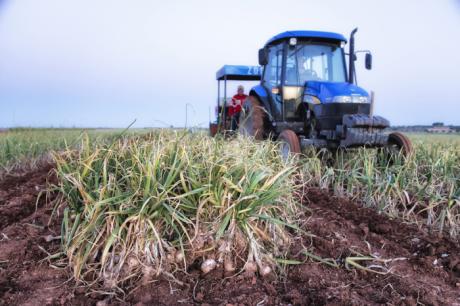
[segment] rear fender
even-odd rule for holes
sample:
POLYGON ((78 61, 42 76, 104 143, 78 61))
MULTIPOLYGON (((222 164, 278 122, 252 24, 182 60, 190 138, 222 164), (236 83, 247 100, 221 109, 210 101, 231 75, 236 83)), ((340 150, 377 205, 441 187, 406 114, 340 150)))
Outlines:
POLYGON ((261 85, 257 85, 251 89, 249 95, 257 97, 257 98, 264 107, 267 112, 267 114, 266 118, 270 121, 272 121, 273 116, 272 115, 272 110, 270 102, 270 98, 265 88, 261 85))

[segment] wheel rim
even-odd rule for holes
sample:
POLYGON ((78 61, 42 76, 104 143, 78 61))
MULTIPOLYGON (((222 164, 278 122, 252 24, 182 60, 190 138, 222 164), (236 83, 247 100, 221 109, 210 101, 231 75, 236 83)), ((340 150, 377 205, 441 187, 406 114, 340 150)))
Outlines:
POLYGON ((280 150, 281 155, 284 161, 287 161, 290 155, 291 151, 290 145, 286 141, 282 141, 281 145, 280 150))
POLYGON ((284 161, 288 160, 290 156, 294 155, 299 154, 301 153, 299 140, 297 135, 291 130, 285 130, 280 133, 278 140, 280 143, 279 151, 280 149, 280 154, 284 161))
POLYGON ((240 121, 239 131, 242 135, 247 136, 252 136, 253 127, 251 118, 250 117, 250 110, 248 109, 243 111, 240 121))

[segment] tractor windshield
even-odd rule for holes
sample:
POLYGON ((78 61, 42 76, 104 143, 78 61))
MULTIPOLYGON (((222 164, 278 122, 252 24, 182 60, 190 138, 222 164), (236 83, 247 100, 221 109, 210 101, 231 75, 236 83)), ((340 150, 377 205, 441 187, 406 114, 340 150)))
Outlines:
POLYGON ((289 48, 286 63, 286 81, 285 85, 292 86, 304 86, 306 81, 317 81, 340 82, 346 82, 346 70, 344 60, 343 50, 339 46, 323 44, 302 43, 301 42, 293 48, 289 48))

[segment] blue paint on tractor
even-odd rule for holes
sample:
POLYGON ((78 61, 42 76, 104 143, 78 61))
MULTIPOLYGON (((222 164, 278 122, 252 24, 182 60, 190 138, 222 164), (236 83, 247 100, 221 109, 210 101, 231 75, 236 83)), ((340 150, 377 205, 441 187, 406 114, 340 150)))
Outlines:
POLYGON ((306 84, 304 93, 307 95, 316 96, 323 104, 332 103, 335 96, 360 96, 369 97, 369 93, 360 87, 346 82, 342 82, 338 83, 334 82, 314 81, 307 81, 306 84))
POLYGON ((290 38, 292 37, 301 38, 318 38, 338 41, 343 42, 347 42, 346 38, 341 34, 331 32, 317 31, 288 31, 281 33, 271 38, 266 44, 267 45, 271 44, 277 41, 290 38))
POLYGON ((265 87, 259 84, 251 88, 250 93, 250 95, 254 95, 254 93, 259 98, 260 102, 264 105, 265 109, 269 109, 273 108, 270 105, 269 101, 269 97, 267 91, 265 87))
POLYGON ((258 86, 255 86, 250 90, 253 91, 260 97, 263 98, 267 98, 268 96, 265 88, 261 85, 256 85, 258 86))

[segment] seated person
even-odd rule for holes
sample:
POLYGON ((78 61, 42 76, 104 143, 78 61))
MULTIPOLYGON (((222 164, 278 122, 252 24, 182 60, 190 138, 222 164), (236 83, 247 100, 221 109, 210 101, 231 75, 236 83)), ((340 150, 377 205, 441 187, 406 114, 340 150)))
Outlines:
POLYGON ((244 87, 240 84, 237 89, 237 94, 234 95, 232 99, 231 116, 232 120, 232 124, 231 129, 235 131, 238 128, 239 124, 239 119, 242 108, 244 102, 248 96, 244 93, 244 87))

